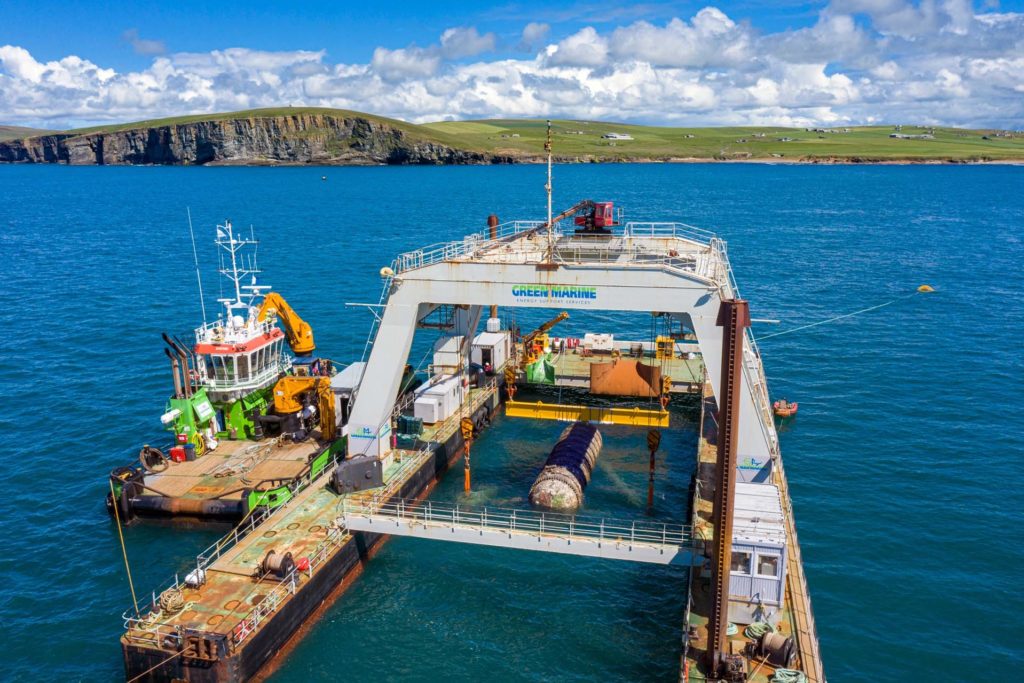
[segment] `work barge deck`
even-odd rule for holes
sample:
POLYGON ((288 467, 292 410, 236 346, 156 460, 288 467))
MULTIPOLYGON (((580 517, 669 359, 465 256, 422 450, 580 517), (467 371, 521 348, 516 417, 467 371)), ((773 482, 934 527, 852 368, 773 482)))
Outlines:
MULTIPOLYGON (((386 534, 430 535, 428 527, 441 525, 450 532, 444 540, 490 539, 490 544, 523 547, 523 533, 540 541, 529 549, 559 552, 589 544, 596 555, 616 559, 637 559, 608 546, 609 539, 570 517, 546 526, 524 511, 518 522, 499 511, 478 510, 467 518, 420 502, 466 446, 460 423, 465 416, 482 429, 502 401, 501 374, 466 393, 465 405, 454 415, 424 431, 413 448, 397 447, 394 433, 399 385, 417 327, 441 306, 459 307, 455 330, 471 340, 486 307, 648 311, 671 317, 692 334, 699 352, 698 362, 681 364, 689 373, 672 392, 699 392, 703 397, 702 434, 690 514, 685 525, 653 531, 641 525, 641 536, 625 541, 620 530, 614 543, 636 543, 648 561, 691 565, 690 594, 678 596, 685 607, 679 680, 728 680, 721 668, 715 673, 708 649, 742 664, 747 680, 767 681, 774 668, 755 655, 742 634, 712 643, 716 632, 726 633, 721 614, 715 617, 715 560, 724 551, 716 544, 719 515, 710 493, 722 479, 719 450, 732 448, 730 464, 739 460, 779 493, 786 549, 785 600, 770 614, 777 630, 792 638, 797 652, 787 663, 815 683, 824 681, 816 632, 760 354, 748 329, 737 328, 731 355, 721 313, 740 302, 724 242, 712 234, 679 223, 633 223, 587 234, 538 221, 492 222, 489 229, 462 239, 402 254, 384 272, 384 289, 370 337, 366 366, 348 423, 347 455, 337 454, 330 464, 380 460, 384 486, 339 495, 329 485, 331 468, 307 474, 290 500, 274 509, 254 508, 234 531, 214 545, 152 595, 152 603, 126 610, 122 645, 127 678, 140 680, 239 681, 268 674, 282 659, 291 644, 352 581, 386 534), (297 563, 282 573, 256 571, 269 552, 290 553, 297 563), (725 410, 734 425, 723 440, 715 426, 725 410), (714 400, 724 394, 730 401, 719 411, 714 400)), ((564 367, 566 377, 583 377, 583 372, 564 367)))

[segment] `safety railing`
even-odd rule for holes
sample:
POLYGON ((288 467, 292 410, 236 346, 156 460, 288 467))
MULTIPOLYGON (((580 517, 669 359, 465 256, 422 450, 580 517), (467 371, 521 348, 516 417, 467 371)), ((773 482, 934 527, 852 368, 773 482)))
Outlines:
POLYGON ((800 633, 794 624, 798 645, 802 655, 808 653, 812 661, 802 661, 803 668, 811 683, 824 683, 825 679, 820 651, 820 644, 802 557, 786 475, 780 458, 777 463, 776 480, 780 488, 787 534, 789 538, 790 555, 787 561, 787 572, 790 580, 796 583, 801 593, 802 608, 795 604, 791 606, 794 612, 800 612, 807 625, 807 633, 800 633))
POLYGON ((444 261, 460 258, 469 253, 536 229, 544 225, 542 221, 512 221, 496 226, 496 237, 491 238, 489 230, 469 234, 459 241, 437 243, 415 250, 400 254, 395 260, 392 267, 395 272, 399 273, 444 261))
MULTIPOLYGON (((371 311, 373 319, 364 347, 361 359, 364 363, 368 361, 377 333, 379 329, 386 305, 390 295, 393 280, 393 276, 386 276, 384 280, 382 289, 378 304, 371 311)), ((357 385, 353 398, 358 395, 358 387, 357 385)), ((393 270, 397 271, 397 266, 393 265, 393 270)))
POLYGON ((228 343, 243 342, 249 339, 255 334, 270 334, 276 327, 275 321, 272 317, 261 321, 253 321, 251 326, 247 325, 238 331, 223 319, 219 319, 205 323, 195 329, 196 343, 228 343))
POLYGON ((271 363, 259 373, 246 376, 245 378, 235 377, 221 379, 208 377, 200 381, 200 385, 212 390, 241 390, 260 387, 264 385, 292 367, 292 359, 286 356, 281 358, 275 363, 271 363))
MULTIPOLYGON (((780 454, 777 434, 765 376, 761 354, 752 331, 748 328, 745 332, 745 350, 742 369, 761 418, 758 423, 769 448, 770 455, 777 460, 780 454)), ((714 256, 710 274, 719 284, 722 297, 737 299, 741 297, 728 254, 726 241, 716 238, 710 240, 711 251, 714 256)))
MULTIPOLYGON (((391 265, 396 274, 445 261, 456 260, 491 249, 525 233, 544 230, 546 235, 545 223, 538 221, 515 221, 496 226, 496 236, 492 238, 487 230, 471 234, 458 241, 438 243, 399 255, 391 265)), ((667 222, 632 222, 622 226, 609 229, 609 235, 627 239, 631 244, 638 240, 651 239, 676 239, 689 241, 701 246, 709 244, 715 238, 712 232, 681 223, 667 222)), ((561 233, 555 224, 556 238, 571 237, 571 233, 561 233)), ((536 254, 535 248, 522 251, 522 257, 527 259, 527 254, 536 254)), ((503 260, 515 259, 515 251, 503 255, 503 260)), ((623 252, 619 250, 615 258, 605 260, 618 260, 623 252)), ((645 250, 639 249, 636 254, 642 254, 645 250)))
POLYGON ((379 516, 416 524, 458 525, 503 532, 553 536, 573 540, 585 540, 602 542, 625 542, 658 545, 689 546, 692 541, 692 528, 688 525, 640 520, 626 520, 598 517, 590 517, 517 509, 495 508, 471 508, 429 501, 417 504, 410 504, 403 501, 377 503, 345 499, 342 512, 346 516, 379 516))
POLYGON ((639 238, 671 238, 688 240, 706 244, 716 237, 713 232, 682 223, 674 222, 630 222, 621 228, 621 232, 624 237, 639 238))
MULTIPOLYGON (((268 592, 264 596, 255 607, 242 617, 231 631, 231 648, 236 647, 259 628, 262 623, 273 614, 288 597, 296 593, 304 575, 310 579, 329 558, 333 549, 342 544, 347 536, 345 530, 334 525, 328 529, 326 536, 308 556, 308 567, 301 570, 295 567, 268 592)), ((241 604, 251 604, 250 598, 259 590, 255 589, 241 604)))
MULTIPOLYGON (((237 526, 197 555, 194 568, 189 567, 189 574, 199 579, 214 563, 228 552, 253 531, 269 519, 290 507, 286 504, 273 508, 258 507, 237 526)), ((135 613, 134 608, 126 609, 122 615, 128 637, 132 639, 132 633, 137 631, 150 632, 155 627, 165 627, 175 633, 182 625, 159 620, 157 592, 152 593, 152 611, 145 615, 135 613)), ((293 496, 306 489, 322 476, 329 474, 344 456, 344 452, 332 454, 326 466, 317 472, 310 468, 302 475, 288 484, 293 496)), ((183 584, 180 571, 161 585, 167 586, 160 593, 170 589, 181 589, 183 584)))

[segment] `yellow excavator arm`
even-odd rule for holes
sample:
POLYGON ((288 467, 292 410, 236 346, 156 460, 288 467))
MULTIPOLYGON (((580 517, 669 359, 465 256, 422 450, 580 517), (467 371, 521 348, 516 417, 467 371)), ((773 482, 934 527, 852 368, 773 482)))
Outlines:
POLYGON ((257 319, 262 322, 270 315, 276 315, 285 327, 289 345, 294 353, 301 355, 311 354, 315 349, 312 327, 298 316, 281 295, 274 292, 268 292, 265 296, 257 314, 257 319))
POLYGON ((535 340, 542 346, 546 345, 547 341, 547 332, 560 322, 569 318, 569 314, 564 311, 542 324, 538 328, 524 336, 522 340, 523 354, 519 364, 520 369, 536 361, 538 356, 533 347, 535 340))
POLYGON ((298 412, 304 408, 302 397, 309 392, 314 392, 317 399, 320 422, 320 429, 323 440, 330 441, 336 437, 336 416, 334 394, 330 385, 330 378, 313 376, 293 376, 289 375, 281 378, 275 385, 273 391, 275 412, 282 414, 286 414, 298 412))
POLYGON ((540 325, 537 329, 523 337, 523 342, 528 344, 531 341, 538 336, 547 332, 560 322, 569 318, 569 315, 566 311, 561 312, 553 318, 540 325))

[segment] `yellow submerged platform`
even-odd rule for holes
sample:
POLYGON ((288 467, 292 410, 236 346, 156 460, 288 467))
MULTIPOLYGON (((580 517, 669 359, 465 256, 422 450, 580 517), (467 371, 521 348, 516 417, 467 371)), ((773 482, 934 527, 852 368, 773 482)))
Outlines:
POLYGON ((509 400, 505 404, 505 414, 510 417, 516 417, 562 421, 585 421, 603 424, 613 424, 640 427, 656 427, 663 428, 669 426, 669 412, 661 409, 652 410, 635 407, 605 407, 537 402, 525 402, 509 400))

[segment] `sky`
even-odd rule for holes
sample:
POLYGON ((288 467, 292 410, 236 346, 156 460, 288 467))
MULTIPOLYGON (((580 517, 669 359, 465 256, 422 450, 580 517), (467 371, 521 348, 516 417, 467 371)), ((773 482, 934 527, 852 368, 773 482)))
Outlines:
POLYGON ((334 107, 369 112, 415 122, 511 117, 588 119, 663 125, 807 125, 908 124, 1024 129, 1024 0, 877 0, 693 2, 552 1, 472 2, 293 2, 165 0, 159 3, 0 0, 0 124, 56 128, 288 105, 334 107))

